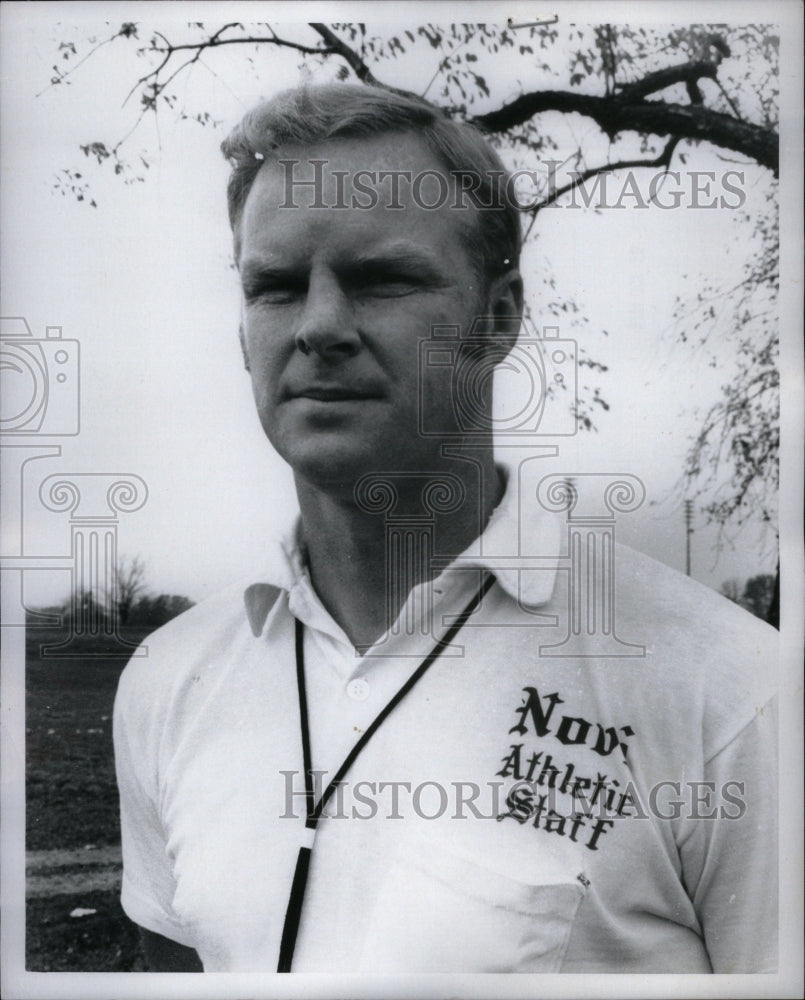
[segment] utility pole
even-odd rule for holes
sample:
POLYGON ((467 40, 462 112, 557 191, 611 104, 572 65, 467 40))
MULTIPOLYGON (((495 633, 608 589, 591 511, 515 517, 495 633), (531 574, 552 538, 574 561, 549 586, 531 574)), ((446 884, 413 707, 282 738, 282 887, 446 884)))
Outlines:
POLYGON ((687 499, 684 504, 684 511, 686 530, 686 575, 691 576, 691 537, 693 533, 692 520, 693 522, 693 500, 687 499))

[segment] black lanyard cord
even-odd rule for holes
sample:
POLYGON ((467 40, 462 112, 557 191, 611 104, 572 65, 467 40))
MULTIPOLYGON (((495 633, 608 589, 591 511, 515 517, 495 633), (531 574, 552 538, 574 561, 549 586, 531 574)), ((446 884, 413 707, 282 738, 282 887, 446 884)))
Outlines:
POLYGON ((295 644, 306 799, 307 805, 306 829, 311 831, 309 845, 300 847, 298 855, 282 933, 277 972, 290 972, 300 922, 312 848, 312 840, 319 821, 329 800, 362 750, 395 707, 402 701, 442 652, 448 646, 477 608, 494 581, 494 575, 487 574, 476 594, 416 670, 390 700, 360 737, 324 790, 318 802, 315 802, 311 764, 310 738, 305 680, 304 655, 304 627, 299 620, 295 620, 295 644))
POLYGON ((306 815, 308 823, 313 814, 315 806, 315 801, 312 776, 311 750, 307 701, 304 656, 304 628, 299 620, 295 618, 295 651, 302 745, 306 803, 306 815))

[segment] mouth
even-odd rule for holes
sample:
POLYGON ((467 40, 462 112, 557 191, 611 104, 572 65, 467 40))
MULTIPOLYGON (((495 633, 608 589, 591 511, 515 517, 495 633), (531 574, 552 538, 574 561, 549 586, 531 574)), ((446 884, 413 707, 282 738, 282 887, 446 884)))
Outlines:
POLYGON ((316 385, 287 393, 289 399, 310 399, 322 402, 341 402, 381 398, 377 391, 365 388, 334 385, 316 385))

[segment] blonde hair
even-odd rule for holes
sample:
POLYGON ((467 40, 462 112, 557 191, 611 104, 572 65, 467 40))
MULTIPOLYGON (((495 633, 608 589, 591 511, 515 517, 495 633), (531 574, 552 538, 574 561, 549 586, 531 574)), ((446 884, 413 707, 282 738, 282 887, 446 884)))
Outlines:
POLYGON ((464 189, 479 213, 477 226, 469 226, 470 253, 476 258, 486 282, 518 264, 521 246, 520 214, 509 193, 508 174, 499 157, 476 127, 455 120, 427 101, 373 87, 342 84, 329 84, 289 89, 249 111, 222 144, 221 149, 233 169, 227 187, 229 218, 238 254, 240 218, 255 177, 265 161, 276 159, 278 151, 286 145, 311 145, 338 137, 370 137, 389 132, 410 132, 420 137, 456 180, 470 176, 473 186, 464 189))

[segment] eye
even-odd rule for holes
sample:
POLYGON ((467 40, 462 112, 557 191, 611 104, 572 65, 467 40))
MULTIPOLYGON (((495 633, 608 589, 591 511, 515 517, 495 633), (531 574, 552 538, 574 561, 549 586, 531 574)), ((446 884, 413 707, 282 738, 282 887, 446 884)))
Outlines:
POLYGON ((382 272, 374 273, 362 274, 357 284, 359 293, 365 296, 383 298, 401 297, 414 292, 419 288, 420 282, 416 276, 394 272, 382 272))
POLYGON ((244 285, 244 294, 247 304, 253 304, 282 305, 294 302, 306 294, 306 287, 304 283, 292 280, 281 280, 273 279, 269 281, 262 281, 251 286, 244 285))
POLYGON ((371 297, 385 298, 386 297, 400 297, 411 293, 416 290, 413 284, 400 281, 379 283, 366 289, 365 294, 371 297))
POLYGON ((255 298, 260 301, 269 304, 283 304, 293 302, 303 293, 298 289, 286 287, 284 288, 274 288, 266 290, 258 294, 255 298))

